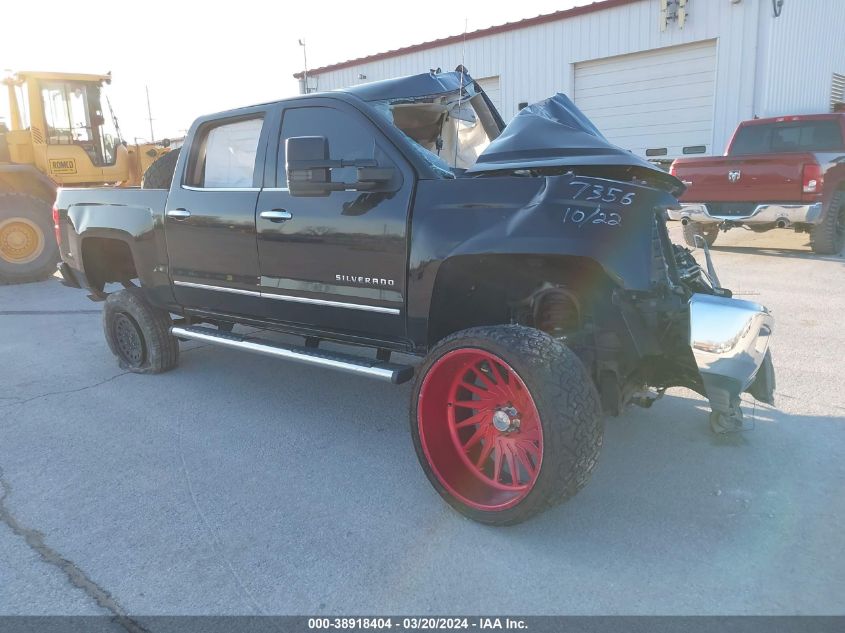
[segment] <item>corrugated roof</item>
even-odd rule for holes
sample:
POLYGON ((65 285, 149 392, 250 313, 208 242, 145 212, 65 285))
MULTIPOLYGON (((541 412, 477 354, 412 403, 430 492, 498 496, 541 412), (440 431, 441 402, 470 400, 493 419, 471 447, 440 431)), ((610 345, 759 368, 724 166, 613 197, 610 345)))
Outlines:
MULTIPOLYGON (((490 27, 462 34, 447 37, 401 48, 345 61, 313 69, 308 70, 308 74, 312 76, 361 64, 403 55, 411 53, 497 34, 578 16, 598 11, 634 3, 641 0, 602 0, 586 5, 572 8, 521 20, 490 27)), ((294 74, 295 78, 300 79, 303 75, 302 71, 294 74)))

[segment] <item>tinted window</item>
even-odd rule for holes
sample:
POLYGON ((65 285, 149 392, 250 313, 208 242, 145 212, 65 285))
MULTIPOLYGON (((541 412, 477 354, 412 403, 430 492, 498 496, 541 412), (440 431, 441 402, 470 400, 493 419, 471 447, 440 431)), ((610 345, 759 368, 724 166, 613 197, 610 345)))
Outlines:
POLYGON ((253 186, 257 150, 263 121, 260 117, 215 125, 201 133, 196 156, 192 160, 192 164, 186 184, 206 188, 249 188, 253 186))
MULTIPOLYGON (((278 171, 278 184, 284 187, 286 182, 285 165, 285 142, 287 138, 303 136, 325 136, 328 141, 330 160, 376 159, 379 165, 386 165, 385 158, 377 146, 373 127, 367 121, 331 107, 303 107, 290 109, 284 111, 279 148, 278 171)), ((332 169, 332 180, 336 182, 353 182, 357 176, 355 168, 332 169)))
POLYGON ((822 120, 818 121, 794 122, 784 122, 743 126, 738 132, 731 149, 731 154, 748 154, 790 152, 808 152, 839 151, 845 149, 839 122, 835 120, 822 120))
POLYGON ((765 125, 750 125, 739 129, 731 147, 731 154, 756 154, 768 152, 770 146, 771 126, 765 125))

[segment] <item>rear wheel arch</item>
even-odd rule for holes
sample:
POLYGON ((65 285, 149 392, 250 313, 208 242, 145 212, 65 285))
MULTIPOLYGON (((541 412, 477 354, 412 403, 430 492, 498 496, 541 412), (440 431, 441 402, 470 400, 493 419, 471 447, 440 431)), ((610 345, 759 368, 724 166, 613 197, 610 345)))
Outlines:
POLYGON ((114 235, 89 235, 82 238, 80 246, 83 268, 91 289, 102 292, 106 283, 113 282, 126 283, 138 277, 135 255, 128 240, 114 235))

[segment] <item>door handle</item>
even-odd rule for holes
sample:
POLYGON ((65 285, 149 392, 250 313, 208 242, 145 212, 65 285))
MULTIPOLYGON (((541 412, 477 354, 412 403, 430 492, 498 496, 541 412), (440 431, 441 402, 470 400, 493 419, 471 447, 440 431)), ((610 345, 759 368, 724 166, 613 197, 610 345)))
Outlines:
POLYGON ((292 214, 286 210, 280 209, 273 209, 275 210, 263 211, 258 214, 260 218, 268 220, 275 222, 281 222, 286 221, 292 219, 292 214))
POLYGON ((186 219, 190 217, 191 213, 187 210, 182 208, 178 208, 176 209, 172 209, 167 211, 166 215, 170 218, 181 221, 186 219))

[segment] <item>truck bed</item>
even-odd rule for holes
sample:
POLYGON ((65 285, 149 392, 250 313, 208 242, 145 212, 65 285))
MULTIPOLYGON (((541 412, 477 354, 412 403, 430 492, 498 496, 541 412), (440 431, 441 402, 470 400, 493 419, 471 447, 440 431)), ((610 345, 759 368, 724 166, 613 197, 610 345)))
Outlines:
POLYGON ((61 271, 67 285, 92 289, 92 298, 103 299, 103 283, 129 278, 138 278, 155 292, 169 296, 169 279, 166 272, 167 255, 164 240, 156 238, 156 227, 162 227, 168 194, 167 190, 131 188, 60 189, 56 201, 58 223, 57 236, 60 241, 63 261, 61 271), (115 243, 131 250, 136 262, 143 262, 127 269, 116 264, 120 258, 114 248, 115 243), (86 262, 87 255, 94 255, 92 259, 86 262))
MULTIPOLYGON (((153 229, 157 219, 163 218, 168 194, 167 190, 132 188, 102 188, 59 189, 55 206, 64 212, 59 215, 63 218, 59 227, 64 237, 63 243, 68 244, 68 238, 84 235, 91 230, 116 230, 123 231, 136 238, 153 229), (71 223, 74 231, 67 232, 67 223, 71 223)), ((79 244, 70 244, 72 248, 79 244)))
POLYGON ((81 188, 59 189, 56 204, 60 209, 68 209, 73 206, 86 205, 102 205, 118 207, 126 206, 147 208, 154 212, 163 214, 168 194, 167 190, 154 189, 102 187, 95 188, 81 188))

